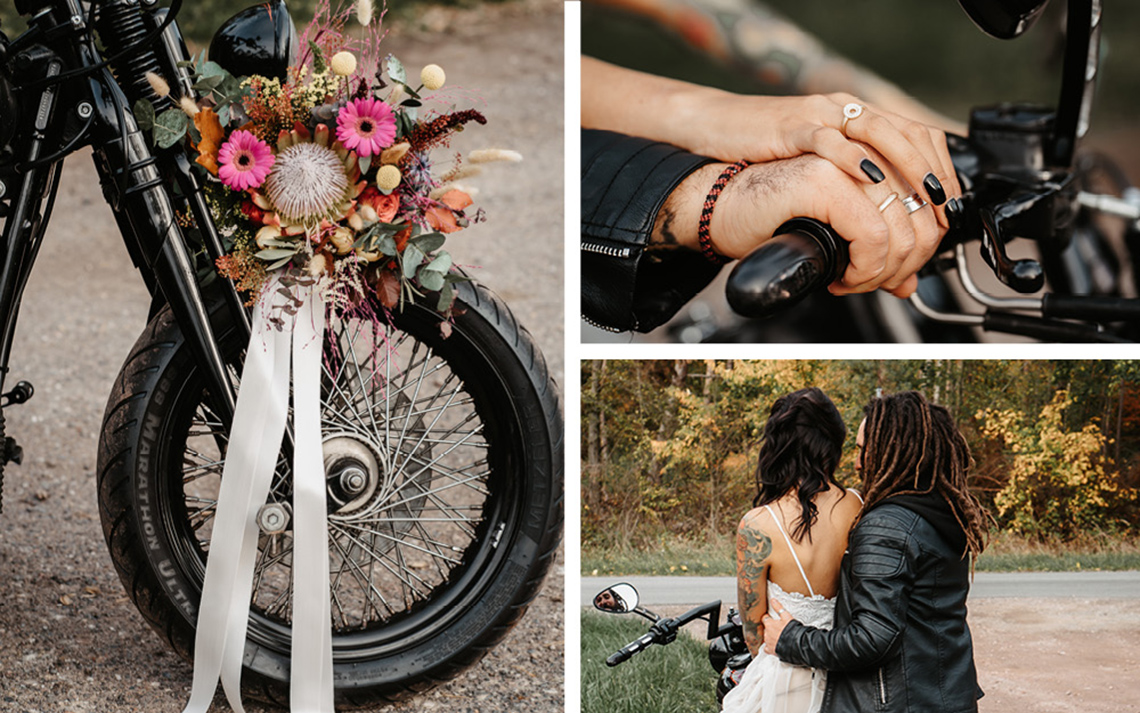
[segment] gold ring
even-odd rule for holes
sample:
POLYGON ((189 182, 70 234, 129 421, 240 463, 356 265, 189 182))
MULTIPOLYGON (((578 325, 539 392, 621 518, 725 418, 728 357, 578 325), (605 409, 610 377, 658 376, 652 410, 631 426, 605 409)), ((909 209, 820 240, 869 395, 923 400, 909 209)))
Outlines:
POLYGON ((846 129, 849 121, 857 118, 861 116, 864 110, 862 105, 855 103, 848 103, 843 108, 843 113, 844 117, 841 128, 841 132, 846 136, 846 129))
POLYGON ((886 208, 892 204, 898 197, 897 193, 892 192, 878 207, 880 213, 884 212, 886 208))

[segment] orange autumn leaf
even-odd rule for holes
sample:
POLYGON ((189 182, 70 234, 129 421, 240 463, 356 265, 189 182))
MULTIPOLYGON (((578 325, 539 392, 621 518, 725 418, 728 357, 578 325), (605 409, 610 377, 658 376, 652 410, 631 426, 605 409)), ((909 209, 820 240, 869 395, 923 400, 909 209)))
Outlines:
POLYGON ((193 121, 200 134, 201 138, 197 146, 199 154, 196 162, 205 167, 212 175, 217 175, 218 171, 217 156, 225 134, 217 114, 210 108, 204 108, 194 116, 193 121))
POLYGON ((452 233, 462 229, 467 224, 460 225, 457 219, 456 212, 461 211, 472 204, 472 199, 468 194, 457 189, 451 189, 438 199, 442 206, 432 206, 425 211, 425 219, 432 228, 442 233, 452 233))

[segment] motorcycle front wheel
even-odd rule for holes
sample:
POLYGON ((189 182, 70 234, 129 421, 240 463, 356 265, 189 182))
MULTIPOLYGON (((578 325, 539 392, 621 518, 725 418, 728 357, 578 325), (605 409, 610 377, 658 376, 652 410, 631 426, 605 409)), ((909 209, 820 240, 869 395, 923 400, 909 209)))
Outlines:
MULTIPOLYGON (((328 486, 332 633, 337 704, 357 706, 396 700, 450 678, 479 659, 508 632, 537 593, 560 540, 562 521, 562 420, 559 394, 536 345, 498 297, 474 283, 461 283, 450 336, 442 336, 440 314, 417 301, 387 316, 376 304, 366 317, 334 314, 326 331, 322 385, 322 438, 328 486)), ((206 559, 212 547, 211 536, 228 435, 214 414, 189 348, 168 308, 153 318, 121 370, 105 412, 98 459, 100 509, 105 537, 123 584, 147 622, 183 657, 190 661, 206 559)), ((281 532, 260 535, 243 672, 244 693, 280 706, 287 704, 290 653, 292 524, 281 532)), ((282 453, 269 498, 287 511, 291 498, 290 459, 282 453)), ((225 329, 220 339, 236 382, 244 345, 225 329)))

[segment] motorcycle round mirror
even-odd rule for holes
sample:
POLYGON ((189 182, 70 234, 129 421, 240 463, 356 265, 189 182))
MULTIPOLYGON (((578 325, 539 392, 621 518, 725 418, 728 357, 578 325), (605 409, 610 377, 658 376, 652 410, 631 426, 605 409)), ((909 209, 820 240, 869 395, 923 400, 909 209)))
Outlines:
POLYGON ((236 77, 256 75, 285 80, 289 66, 297 59, 299 44, 297 32, 284 0, 271 0, 243 10, 224 22, 215 34, 209 48, 209 59, 217 63, 236 77))
POLYGON ((593 600, 594 608, 607 613, 628 613, 634 611, 639 605, 639 595, 635 587, 628 583, 619 583, 599 592, 593 600))
POLYGON ((1034 25, 1049 0, 959 0, 959 4, 978 27, 988 34, 999 39, 1014 39, 1034 25))

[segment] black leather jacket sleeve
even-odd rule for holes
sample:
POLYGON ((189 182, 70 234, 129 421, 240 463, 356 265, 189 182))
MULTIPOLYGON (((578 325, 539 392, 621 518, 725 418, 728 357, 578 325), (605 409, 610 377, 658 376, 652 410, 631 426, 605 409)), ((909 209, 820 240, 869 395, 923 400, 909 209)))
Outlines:
POLYGON ((829 631, 808 627, 794 621, 788 624, 778 642, 776 652, 780 659, 789 663, 836 671, 853 671, 876 668, 899 648, 905 631, 910 597, 914 587, 920 552, 904 522, 890 517, 882 517, 882 510, 869 512, 852 534, 847 555, 850 559, 848 575, 843 578, 844 596, 850 612, 849 623, 829 631))
POLYGON ((668 196, 688 175, 714 160, 690 153, 671 145, 606 131, 582 129, 581 200, 582 313, 588 322, 609 330, 647 332, 663 324, 715 277, 720 268, 692 250, 645 251, 658 213, 668 196))

